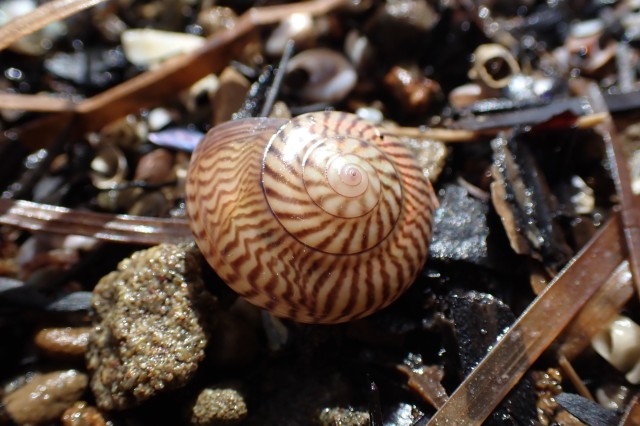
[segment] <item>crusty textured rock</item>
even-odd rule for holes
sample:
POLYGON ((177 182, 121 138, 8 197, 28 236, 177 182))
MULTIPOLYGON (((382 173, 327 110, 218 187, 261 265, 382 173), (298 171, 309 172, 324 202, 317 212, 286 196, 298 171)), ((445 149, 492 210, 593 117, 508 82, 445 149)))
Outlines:
POLYGON ((325 426, 368 426, 370 422, 369 414, 365 412, 357 411, 351 408, 326 408, 320 413, 319 420, 320 425, 325 426))
POLYGON ((234 425, 242 421, 248 414, 247 408, 244 399, 240 393, 233 389, 204 389, 199 395, 196 402, 193 407, 191 421, 192 425, 205 426, 221 426, 234 425))
POLYGON ((198 254, 185 246, 164 244, 134 254, 120 263, 117 270, 103 277, 94 290, 93 307, 95 311, 95 327, 90 335, 87 356, 87 367, 92 373, 91 384, 98 406, 104 409, 122 409, 133 406, 151 397, 160 391, 183 386, 192 378, 204 356, 204 349, 207 343, 205 315, 213 309, 213 299, 204 289, 200 276, 198 254))
POLYGON ((46 328, 39 331, 34 338, 34 342, 37 348, 48 357, 59 359, 68 359, 83 358, 86 351, 89 333, 91 329, 88 327, 67 327, 63 328, 46 328))
POLYGON ((14 422, 21 425, 26 424, 38 424, 50 422, 57 420, 65 410, 81 397, 85 390, 88 382, 87 376, 75 370, 68 370, 34 375, 29 382, 10 393, 2 400, 7 412, 14 422))
POLYGON ((106 426, 107 422, 97 408, 90 406, 84 401, 78 401, 66 410, 64 412, 61 419, 62 426, 106 426))

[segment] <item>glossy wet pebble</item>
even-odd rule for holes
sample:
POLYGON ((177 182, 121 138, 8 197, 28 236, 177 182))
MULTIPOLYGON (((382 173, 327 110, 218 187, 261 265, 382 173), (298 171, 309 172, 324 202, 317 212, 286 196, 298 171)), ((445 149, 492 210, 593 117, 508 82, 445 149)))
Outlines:
POLYGON ((3 403, 12 420, 19 425, 28 424, 41 424, 58 420, 64 411, 82 396, 87 386, 88 379, 86 375, 76 370, 68 370, 42 374, 38 374, 32 377, 30 381, 23 386, 5 396, 3 403))
POLYGON ((65 411, 62 416, 61 421, 62 426, 106 426, 108 423, 97 408, 89 405, 84 401, 78 401, 66 410, 65 411))
POLYGON ((37 348, 46 356, 50 358, 61 359, 71 359, 82 358, 86 351, 90 327, 66 327, 64 328, 46 328, 39 331, 34 338, 34 342, 37 348))

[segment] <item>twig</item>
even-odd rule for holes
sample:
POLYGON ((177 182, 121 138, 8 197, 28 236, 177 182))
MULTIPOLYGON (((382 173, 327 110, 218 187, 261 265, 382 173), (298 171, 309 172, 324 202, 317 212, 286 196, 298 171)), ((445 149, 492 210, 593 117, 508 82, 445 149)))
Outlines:
POLYGON ((6 199, 0 199, 0 224, 9 225, 22 229, 33 231, 54 233, 66 235, 72 234, 88 236, 101 240, 116 242, 150 245, 165 243, 176 243, 191 240, 191 232, 186 219, 168 219, 144 217, 128 215, 117 215, 75 210, 61 207, 24 201, 17 201, 6 199))
POLYGON ((597 85, 593 83, 587 87, 589 101, 595 113, 605 113, 607 120, 594 128, 602 137, 605 142, 607 155, 611 169, 611 173, 619 200, 621 218, 628 257, 629 264, 636 290, 640 298, 640 216, 636 207, 636 200, 631 187, 631 179, 628 164, 606 103, 597 85))
POLYGON ((31 12, 25 15, 15 18, 9 23, 0 28, 0 52, 23 37, 41 29, 53 22, 66 18, 86 9, 107 1, 108 0, 53 0, 41 5, 31 12))

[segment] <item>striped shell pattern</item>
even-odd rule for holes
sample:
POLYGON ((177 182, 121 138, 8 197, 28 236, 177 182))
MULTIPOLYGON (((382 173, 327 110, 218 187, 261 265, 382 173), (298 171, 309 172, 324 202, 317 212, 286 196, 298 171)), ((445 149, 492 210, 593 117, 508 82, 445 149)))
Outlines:
POLYGON ((407 289, 426 261, 432 225, 432 213, 437 203, 431 186, 406 146, 395 138, 382 134, 376 126, 351 114, 340 112, 321 112, 302 115, 291 120, 256 118, 228 122, 212 129, 193 154, 187 181, 187 204, 191 226, 198 246, 219 276, 241 296, 278 316, 309 323, 337 323, 364 317, 388 305, 407 289))

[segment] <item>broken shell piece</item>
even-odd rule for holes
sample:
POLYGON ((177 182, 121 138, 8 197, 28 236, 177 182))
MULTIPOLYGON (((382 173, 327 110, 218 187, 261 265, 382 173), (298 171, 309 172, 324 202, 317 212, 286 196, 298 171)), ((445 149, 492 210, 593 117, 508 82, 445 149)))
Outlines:
POLYGON ((336 102, 341 100, 352 90, 356 83, 357 77, 356 73, 352 66, 342 54, 326 48, 318 48, 304 51, 298 54, 291 59, 287 67, 287 81, 289 88, 299 94, 302 99, 311 102, 336 102))
POLYGON ((504 47, 498 44, 482 44, 475 51, 473 65, 469 72, 469 76, 471 79, 482 83, 490 88, 499 89, 506 87, 513 76, 520 72, 520 68, 517 62, 511 53, 504 47))
POLYGON ((613 366, 620 371, 626 373, 625 378, 632 384, 640 384, 640 326, 627 317, 622 316, 618 316, 603 330, 594 337, 591 342, 593 349, 613 366))
POLYGON ((589 187, 581 177, 577 176, 573 176, 571 179, 571 185, 573 192, 570 198, 577 214, 591 214, 595 207, 595 198, 593 189, 589 187))
POLYGON ((109 189, 119 184, 124 180, 128 170, 128 165, 125 157, 122 151, 113 145, 108 144, 104 144, 99 147, 95 157, 91 163, 91 179, 94 185, 100 189, 109 189))
POLYGON ((283 54, 288 40, 293 40, 296 46, 299 50, 314 42, 316 33, 312 16, 307 13, 293 13, 287 19, 283 20, 280 24, 272 33, 266 42, 265 49, 267 54, 273 56, 279 56, 283 54))
POLYGON ((126 58, 132 63, 137 66, 145 68, 150 68, 169 58, 183 53, 190 52, 202 46, 205 41, 202 37, 190 34, 147 29, 134 29, 125 31, 122 35, 121 40, 126 58))

